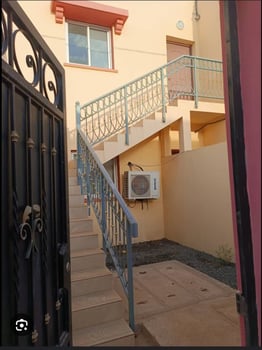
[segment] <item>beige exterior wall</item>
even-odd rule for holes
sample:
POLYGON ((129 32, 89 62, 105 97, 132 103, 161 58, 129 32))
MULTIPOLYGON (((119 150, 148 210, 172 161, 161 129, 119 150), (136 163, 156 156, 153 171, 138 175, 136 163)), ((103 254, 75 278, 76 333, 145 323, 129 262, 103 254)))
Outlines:
MULTIPOLYGON (((51 11, 51 1, 23 1, 18 2, 27 14, 64 67, 66 75, 67 124, 69 135, 68 139, 69 145, 69 151, 76 148, 74 132, 75 126, 75 102, 78 101, 83 104, 100 96, 105 93, 162 65, 167 62, 166 51, 166 35, 177 39, 194 42, 194 32, 193 28, 195 23, 193 19, 194 1, 97 1, 103 4, 125 9, 129 11, 129 16, 125 24, 121 35, 113 35, 114 58, 116 71, 108 71, 94 70, 87 68, 71 67, 67 66, 66 29, 66 24, 55 24, 55 16, 51 11), (183 21, 185 27, 180 31, 176 26, 177 21, 183 21)), ((215 27, 219 28, 219 21, 215 27)))
POLYGON ((198 132, 199 139, 199 143, 200 147, 219 143, 224 142, 226 142, 226 127, 224 119, 223 121, 208 125, 204 128, 198 132))
MULTIPOLYGON (((142 167, 144 171, 160 171, 160 198, 156 199, 139 201, 126 201, 131 211, 138 223, 139 231, 139 236, 133 242, 137 242, 160 239, 165 237, 163 207, 164 197, 162 187, 161 158, 161 148, 158 136, 148 141, 146 141, 119 156, 120 166, 120 192, 122 188, 122 174, 130 169, 127 165, 129 161, 142 167)), ((140 170, 135 168, 132 170, 140 170)))
MULTIPOLYGON (((180 148, 179 141, 179 131, 173 130, 171 130, 170 133, 170 147, 171 151, 173 149, 175 150, 180 148)), ((191 135, 192 149, 195 149, 201 147, 200 141, 199 138, 199 134, 194 132, 191 132, 191 135)), ((201 145, 204 146, 204 145, 205 144, 201 145)))
POLYGON ((194 42, 196 43, 193 54, 194 55, 202 57, 207 57, 211 59, 222 59, 221 37, 220 26, 219 2, 211 0, 201 0, 197 1, 198 13, 200 16, 200 20, 194 20, 193 22, 194 42))
MULTIPOLYGON (((129 16, 120 35, 113 34, 114 70, 107 71, 67 65, 66 24, 56 24, 54 15, 51 11, 51 1, 18 1, 65 69, 66 79, 66 101, 68 136, 68 151, 76 148, 75 139, 75 102, 86 103, 166 63, 166 40, 167 36, 181 42, 192 43, 192 54, 215 59, 221 59, 219 10, 218 1, 198 1, 198 10, 201 17, 199 21, 194 20, 195 1, 96 1, 103 4, 128 10, 129 16), (183 21, 185 27, 179 30, 176 25, 178 21, 183 21)), ((232 239, 227 166, 226 159, 226 148, 223 144, 197 149, 201 146, 205 146, 225 140, 224 125, 216 124, 205 127, 200 133, 191 133, 192 148, 194 151, 171 157, 164 157, 164 135, 145 141, 119 156, 120 176, 128 169, 128 161, 138 164, 146 171, 159 170, 161 186, 159 199, 140 202, 128 204, 139 225, 139 237, 133 241, 157 240, 166 237, 187 245, 213 254, 219 244, 232 244, 232 239), (203 205, 199 206, 200 199, 203 205)), ((178 131, 169 131, 171 148, 179 148, 178 131)))
POLYGON ((230 247, 234 253, 233 230, 232 225, 228 170, 228 162, 225 142, 218 144, 202 148, 171 157, 162 164, 162 178, 164 202, 165 229, 166 237, 179 243, 193 248, 202 251, 215 255, 220 246, 230 247))
POLYGON ((216 256, 218 251, 221 247, 230 248, 234 262, 234 248, 228 170, 227 147, 225 142, 223 142, 167 157, 163 157, 161 153, 161 137, 156 137, 150 141, 146 141, 119 156, 120 166, 120 193, 122 189, 122 176, 124 172, 129 170, 128 161, 140 165, 146 171, 160 170, 160 199, 141 202, 126 201, 139 226, 139 237, 134 242, 160 239, 164 237, 190 247, 216 256))
POLYGON ((160 199, 139 202, 141 201, 126 201, 139 226, 139 237, 134 242, 160 239, 165 237, 179 243, 216 256, 219 249, 224 247, 230 249, 234 262, 234 248, 228 170, 227 147, 225 142, 215 144, 164 158, 161 152, 161 138, 157 136, 124 153, 119 157, 120 169, 120 193, 122 189, 122 176, 125 171, 129 171, 128 162, 138 164, 146 171, 160 170, 160 199))

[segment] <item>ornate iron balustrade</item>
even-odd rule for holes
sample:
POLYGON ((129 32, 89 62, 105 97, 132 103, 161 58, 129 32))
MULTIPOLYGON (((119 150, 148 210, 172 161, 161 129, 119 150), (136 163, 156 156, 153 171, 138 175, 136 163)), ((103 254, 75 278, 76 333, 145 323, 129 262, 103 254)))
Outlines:
POLYGON ((80 125, 80 106, 78 102, 76 105, 77 131, 78 157, 78 177, 81 188, 81 193, 87 195, 88 209, 90 215, 90 204, 93 209, 101 229, 103 236, 103 242, 104 250, 109 252, 125 292, 128 298, 129 310, 129 325, 135 331, 134 314, 134 308, 132 262, 132 237, 137 237, 138 233, 138 226, 136 221, 130 212, 125 202, 102 164, 93 150, 87 138, 79 127, 80 125))
POLYGON ((162 111, 162 121, 165 122, 166 106, 178 98, 194 99, 196 109, 200 99, 223 99, 223 79, 222 62, 220 61, 186 55, 178 58, 145 75, 122 86, 92 101, 85 104, 80 107, 80 127, 86 136, 89 142, 94 145, 124 130, 125 130, 126 144, 129 144, 128 135, 128 128, 145 117, 157 111, 162 111))

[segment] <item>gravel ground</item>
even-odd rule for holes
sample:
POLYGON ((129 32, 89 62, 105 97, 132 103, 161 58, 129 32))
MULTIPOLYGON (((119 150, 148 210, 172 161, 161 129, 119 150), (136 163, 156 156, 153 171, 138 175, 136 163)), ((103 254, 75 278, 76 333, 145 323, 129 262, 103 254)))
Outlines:
MULTIPOLYGON (((228 263, 220 259, 206 253, 195 250, 196 249, 189 248, 167 239, 163 239, 159 240, 138 243, 134 243, 132 247, 133 257, 133 265, 136 266, 160 262, 162 261, 175 260, 179 261, 208 275, 235 289, 236 289, 236 272, 234 263, 228 263)), ((112 269, 112 264, 108 255, 107 260, 107 266, 112 269)))
POLYGON ((132 247, 134 266, 136 266, 170 260, 177 260, 208 275, 213 278, 216 279, 229 286, 236 289, 236 272, 234 263, 228 263, 220 259, 206 253, 198 251, 194 249, 186 247, 175 242, 165 239, 138 243, 134 243, 132 247))

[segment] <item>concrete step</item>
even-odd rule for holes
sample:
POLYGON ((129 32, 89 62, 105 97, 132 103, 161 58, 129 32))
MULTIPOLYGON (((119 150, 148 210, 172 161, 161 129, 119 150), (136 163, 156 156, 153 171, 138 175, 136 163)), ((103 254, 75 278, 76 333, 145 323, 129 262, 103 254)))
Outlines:
POLYGON ((73 346, 135 346, 135 338, 134 334, 124 319, 120 319, 118 320, 100 324, 97 326, 90 327, 82 329, 76 330, 73 335, 73 346))
POLYGON ((82 204, 84 204, 84 195, 69 195, 69 205, 70 209, 72 207, 76 207, 82 204))
POLYGON ((87 207, 83 204, 78 206, 73 207, 69 206, 69 215, 70 219, 79 219, 87 217, 87 207))
POLYGON ((112 289, 113 281, 112 273, 106 268, 95 269, 97 270, 87 271, 83 271, 73 272, 71 275, 71 292, 73 297, 78 296, 84 295, 88 295, 88 294, 105 290, 112 289))
POLYGON ((71 177, 75 177, 77 174, 76 168, 68 168, 68 176, 71 177))
POLYGON ((79 185, 73 185, 69 186, 69 195, 81 195, 81 189, 79 185))
MULTIPOLYGON (((100 346, 134 346, 134 334, 124 319, 124 308, 122 298, 113 290, 113 280, 112 273, 105 266, 105 254, 98 246, 98 234, 93 232, 93 220, 87 216, 87 208, 84 204, 84 196, 80 194, 80 187, 77 183, 77 178, 71 176, 69 179, 69 204, 70 226, 71 271, 72 312, 73 342, 74 346, 100 346)), ((69 172, 76 172, 75 166, 75 162, 70 162, 69 168, 69 172)))
POLYGON ((73 330, 79 329, 96 325, 100 325, 102 323, 113 321, 122 318, 124 315, 124 310, 121 299, 117 293, 113 290, 105 290, 103 291, 97 292, 90 294, 81 296, 73 297, 72 300, 72 324, 73 330))
POLYGON ((85 271, 83 270, 89 271, 95 269, 102 268, 105 264, 105 256, 104 252, 100 249, 84 249, 86 250, 75 251, 71 252, 71 268, 72 272, 81 271, 85 271))
POLYGON ((86 249, 97 249, 98 247, 98 234, 96 233, 94 233, 90 232, 92 233, 76 233, 70 236, 70 246, 71 252, 86 249))
POLYGON ((76 168, 77 166, 77 160, 73 159, 71 159, 68 163, 68 167, 71 168, 76 168))
POLYGON ((76 176, 71 176, 68 178, 68 182, 69 186, 74 185, 78 185, 78 181, 76 176))
POLYGON ((86 218, 82 219, 71 219, 70 222, 70 234, 78 233, 93 232, 93 220, 90 218, 86 218))

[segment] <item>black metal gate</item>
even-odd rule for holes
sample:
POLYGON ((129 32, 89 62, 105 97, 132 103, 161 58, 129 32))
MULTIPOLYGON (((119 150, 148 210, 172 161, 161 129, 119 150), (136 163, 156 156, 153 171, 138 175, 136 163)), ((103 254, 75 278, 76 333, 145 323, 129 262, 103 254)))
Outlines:
POLYGON ((64 87, 64 70, 20 7, 16 1, 3 1, 2 6, 2 107, 1 130, 1 345, 36 346, 49 345, 67 346, 71 344, 71 335, 69 230, 67 191, 67 165, 64 87))

